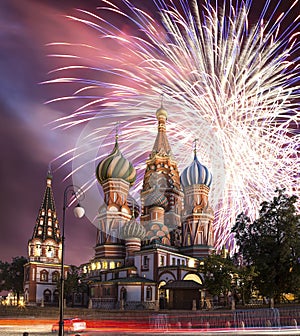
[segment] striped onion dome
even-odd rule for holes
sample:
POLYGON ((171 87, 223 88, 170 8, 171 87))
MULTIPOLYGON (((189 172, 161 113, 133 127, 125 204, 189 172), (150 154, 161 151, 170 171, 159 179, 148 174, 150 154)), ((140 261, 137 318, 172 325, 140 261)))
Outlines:
POLYGON ((132 218, 130 221, 125 224, 122 228, 122 238, 125 239, 138 238, 142 240, 145 237, 146 231, 143 225, 142 225, 138 222, 137 222, 135 218, 132 218))
POLYGON ((184 188, 185 187, 198 184, 203 184, 207 186, 208 187, 210 187, 212 180, 212 175, 206 167, 200 163, 197 157, 196 153, 195 153, 193 162, 187 167, 184 169, 180 177, 181 184, 184 188))
POLYGON ((165 209, 168 205, 168 200, 166 196, 157 189, 156 189, 146 197, 145 201, 145 205, 151 207, 157 206, 161 207, 165 209))
POLYGON ((96 169, 96 176, 100 184, 101 184, 106 180, 110 178, 119 178, 124 180, 128 182, 131 187, 134 183, 136 178, 136 171, 132 164, 122 154, 119 149, 118 142, 116 136, 116 140, 114 148, 111 154, 99 163, 96 169))

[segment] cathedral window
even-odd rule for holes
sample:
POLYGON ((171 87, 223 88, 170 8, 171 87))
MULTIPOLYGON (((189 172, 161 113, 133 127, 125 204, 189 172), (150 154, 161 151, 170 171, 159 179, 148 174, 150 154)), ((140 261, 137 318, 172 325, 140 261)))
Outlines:
POLYGON ((102 267, 103 269, 107 269, 108 268, 108 264, 107 261, 103 261, 102 263, 102 267))
POLYGON ((41 245, 37 244, 36 247, 35 252, 35 256, 41 256, 41 245))
POLYGON ((54 252, 53 247, 49 246, 48 246, 46 250, 46 256, 50 258, 54 256, 54 252))
POLYGON ((59 301, 59 291, 56 289, 53 294, 53 301, 54 303, 58 303, 59 301))
POLYGON ((50 226, 47 231, 47 235, 50 236, 52 235, 52 229, 50 226))
POLYGON ((51 291, 48 289, 46 289, 43 294, 43 298, 45 303, 47 303, 51 302, 51 291))
POLYGON ((44 216, 45 214, 45 210, 43 208, 41 211, 41 215, 44 216))
POLYGON ((191 235, 189 232, 187 235, 187 245, 190 246, 191 244, 191 235))
POLYGON ((41 235, 43 231, 42 227, 39 227, 38 230, 38 235, 41 235))
POLYGON ((48 272, 46 270, 42 270, 40 273, 40 281, 47 282, 48 280, 48 272))
POLYGON ((172 266, 175 266, 176 264, 176 258, 173 257, 172 260, 172 266))
POLYGON ((203 244, 204 242, 203 237, 203 233, 202 230, 199 234, 199 244, 203 244))
POLYGON ((115 262, 113 261, 111 261, 109 267, 110 269, 114 269, 115 267, 115 262))
POLYGON ((104 288, 104 296, 110 296, 110 288, 104 288))
POLYGON ((50 218, 48 218, 48 226, 51 226, 52 224, 52 219, 50 218))
POLYGON ((40 218, 40 225, 43 225, 44 221, 44 219, 42 218, 40 218))
POLYGON ((164 266, 165 264, 165 257, 164 256, 160 256, 160 266, 164 266))
POLYGON ((144 256, 143 263, 144 266, 149 266, 149 258, 146 256, 144 256))
POLYGON ((58 271, 54 271, 52 274, 52 282, 58 282, 59 278, 59 272, 58 271))
POLYGON ((52 215, 51 210, 52 209, 48 209, 48 217, 50 217, 52 215))
POLYGON ((146 301, 152 301, 152 290, 151 286, 147 286, 146 293, 146 301))

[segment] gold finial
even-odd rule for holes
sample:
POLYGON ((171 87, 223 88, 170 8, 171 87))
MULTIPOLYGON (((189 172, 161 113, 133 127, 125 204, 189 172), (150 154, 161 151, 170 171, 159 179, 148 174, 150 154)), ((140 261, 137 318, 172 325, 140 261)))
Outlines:
POLYGON ((118 141, 119 133, 119 128, 120 124, 119 120, 116 124, 115 137, 116 143, 118 141))
POLYGON ((196 157, 197 151, 197 143, 199 140, 200 139, 196 138, 193 140, 194 146, 194 154, 196 157))

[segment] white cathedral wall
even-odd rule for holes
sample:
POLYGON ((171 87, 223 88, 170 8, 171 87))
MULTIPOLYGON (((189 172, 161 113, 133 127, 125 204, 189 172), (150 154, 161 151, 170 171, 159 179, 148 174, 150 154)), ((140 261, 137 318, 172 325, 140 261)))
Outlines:
POLYGON ((39 303, 41 302, 44 296, 44 291, 48 289, 49 290, 51 291, 51 301, 53 301, 53 293, 56 289, 56 284, 53 285, 48 283, 44 283, 46 284, 37 284, 36 289, 36 302, 39 303))

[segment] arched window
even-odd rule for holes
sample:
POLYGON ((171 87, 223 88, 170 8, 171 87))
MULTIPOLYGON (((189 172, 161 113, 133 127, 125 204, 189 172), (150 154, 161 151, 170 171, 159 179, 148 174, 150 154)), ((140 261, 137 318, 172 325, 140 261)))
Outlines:
POLYGON ((151 286, 147 286, 146 291, 146 301, 152 301, 152 290, 151 286))
POLYGON ((191 244, 191 235, 189 232, 187 235, 187 245, 190 246, 191 244))
POLYGON ((41 256, 41 245, 39 244, 37 244, 35 248, 35 256, 41 256))
POLYGON ((58 271, 54 271, 52 274, 52 282, 58 282, 59 278, 59 272, 58 271))
POLYGON ((47 282, 48 280, 48 272, 46 270, 42 270, 40 273, 40 281, 47 282))
POLYGON ((183 279, 184 280, 192 280, 200 284, 202 284, 202 280, 199 275, 192 273, 190 273, 186 275, 183 279))
POLYGON ((53 294, 53 301, 54 303, 58 303, 59 301, 59 293, 58 289, 56 289, 53 294))
POLYGON ((48 246, 46 252, 47 257, 51 258, 52 257, 54 256, 54 250, 52 246, 48 246))
POLYGON ((48 289, 46 289, 43 294, 43 298, 45 303, 47 303, 51 302, 51 291, 48 289))

